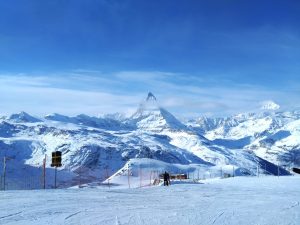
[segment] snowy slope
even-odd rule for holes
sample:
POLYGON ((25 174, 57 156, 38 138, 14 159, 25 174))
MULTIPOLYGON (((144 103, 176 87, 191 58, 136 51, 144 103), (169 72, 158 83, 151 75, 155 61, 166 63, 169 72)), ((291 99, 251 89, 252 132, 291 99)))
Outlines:
MULTIPOLYGON (((137 116, 135 123, 133 117, 122 122, 111 118, 99 118, 82 115, 71 117, 56 114, 52 114, 41 119, 21 121, 14 118, 23 118, 23 113, 19 114, 15 114, 13 119, 9 118, 5 118, 0 124, 0 130, 1 134, 0 141, 0 157, 8 156, 12 159, 8 164, 7 169, 7 175, 8 183, 14 183, 21 176, 31 177, 41 176, 41 167, 45 154, 48 158, 47 165, 49 172, 53 177, 53 169, 49 168, 51 152, 59 150, 63 155, 63 167, 58 169, 61 175, 59 185, 71 186, 80 183, 104 180, 125 165, 128 160, 132 158, 143 158, 147 157, 170 163, 189 164, 189 163, 210 164, 185 149, 179 148, 171 144, 168 136, 158 132, 151 132, 147 129, 137 128, 139 122, 152 116, 156 109, 151 110, 147 108, 147 114, 143 112, 143 118, 137 116), (23 164, 27 171, 22 170, 23 164), (69 172, 69 176, 62 175, 69 172)), ((168 130, 173 129, 175 118, 169 113, 162 109, 159 109, 159 118, 152 121, 154 127, 158 124, 160 130, 162 128, 159 123, 163 120, 165 126, 164 129, 168 130)), ((52 178, 47 181, 47 187, 53 186, 52 178)), ((184 127, 179 121, 175 124, 176 128, 184 127)), ((0 167, 4 165, 0 160, 0 167)), ((28 114, 27 118, 32 118, 28 114)))
POLYGON ((197 184, 176 184, 169 187, 142 188, 136 189, 119 189, 99 188, 27 191, 12 191, 0 192, 0 224, 13 225, 76 224, 95 225, 101 224, 110 225, 123 224, 138 225, 142 224, 157 225, 172 225, 176 224, 185 225, 205 225, 209 224, 222 225, 226 224, 235 225, 250 225, 255 224, 266 225, 275 224, 279 225, 300 224, 300 213, 299 209, 300 195, 299 187, 300 177, 262 177, 256 178, 242 177, 227 179, 208 180, 197 184))
POLYGON ((288 168, 295 166, 300 166, 300 135, 299 131, 300 119, 300 115, 299 111, 285 112, 269 112, 265 112, 246 114, 242 114, 235 116, 224 118, 211 119, 209 118, 200 118, 196 120, 191 120, 187 123, 190 128, 200 133, 208 139, 212 141, 217 145, 230 149, 241 149, 254 152, 258 156, 274 163, 279 164, 288 168))

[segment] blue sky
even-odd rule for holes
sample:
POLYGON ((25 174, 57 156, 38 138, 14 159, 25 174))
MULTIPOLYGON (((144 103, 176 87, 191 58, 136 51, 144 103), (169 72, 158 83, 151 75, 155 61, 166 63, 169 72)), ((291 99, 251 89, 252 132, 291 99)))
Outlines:
POLYGON ((72 114, 85 113, 94 115, 118 111, 130 114, 149 91, 155 92, 162 105, 178 116, 217 115, 225 115, 258 109, 263 101, 272 100, 279 103, 283 109, 291 109, 300 106, 298 102, 300 89, 299 79, 300 65, 300 2, 296 0, 281 1, 277 0, 217 0, 213 1, 191 0, 154 0, 150 1, 132 0, 53 0, 49 1, 31 0, 12 0, 0 2, 0 105, 2 114, 24 110, 34 114, 43 115, 53 112, 72 114))

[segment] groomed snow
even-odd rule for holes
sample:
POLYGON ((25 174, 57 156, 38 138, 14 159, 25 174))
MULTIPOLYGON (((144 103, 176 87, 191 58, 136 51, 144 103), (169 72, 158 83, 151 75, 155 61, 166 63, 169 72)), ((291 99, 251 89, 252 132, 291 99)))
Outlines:
POLYGON ((108 189, 108 187, 96 188, 26 191, 10 191, 0 192, 0 224, 13 225, 50 224, 69 224, 126 225, 147 224, 155 225, 170 224, 174 225, 197 224, 207 225, 212 224, 226 224, 230 225, 253 224, 267 225, 274 224, 300 224, 300 188, 300 177, 239 177, 224 179, 206 180, 200 184, 185 183, 175 184, 168 187, 159 186, 159 187, 131 189, 108 189))

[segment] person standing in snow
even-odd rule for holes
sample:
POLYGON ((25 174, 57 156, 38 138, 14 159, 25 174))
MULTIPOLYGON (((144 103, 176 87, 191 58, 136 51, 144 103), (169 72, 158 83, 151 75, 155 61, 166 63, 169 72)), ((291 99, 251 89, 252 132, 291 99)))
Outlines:
POLYGON ((167 174, 166 170, 163 176, 164 178, 164 186, 167 186, 165 185, 169 186, 170 182, 170 176, 168 172, 167 174))

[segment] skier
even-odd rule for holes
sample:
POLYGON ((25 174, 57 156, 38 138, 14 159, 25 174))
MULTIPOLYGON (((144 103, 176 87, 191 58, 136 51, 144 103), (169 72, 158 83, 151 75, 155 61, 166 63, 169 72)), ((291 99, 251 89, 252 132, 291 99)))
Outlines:
POLYGON ((170 176, 168 172, 167 174, 166 170, 163 176, 164 178, 164 186, 167 186, 165 185, 169 186, 170 182, 170 176))

